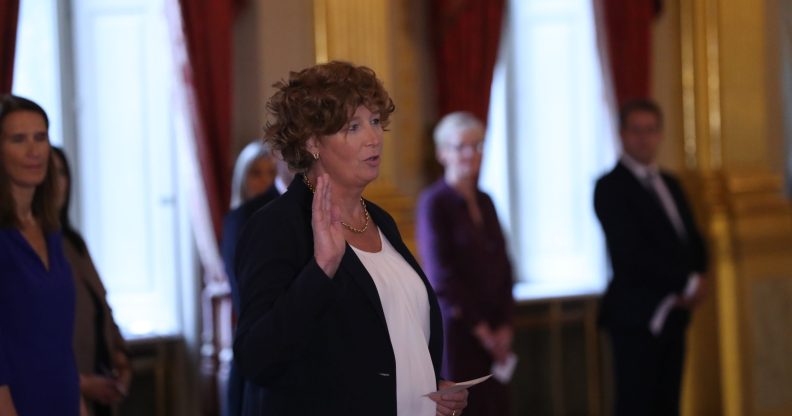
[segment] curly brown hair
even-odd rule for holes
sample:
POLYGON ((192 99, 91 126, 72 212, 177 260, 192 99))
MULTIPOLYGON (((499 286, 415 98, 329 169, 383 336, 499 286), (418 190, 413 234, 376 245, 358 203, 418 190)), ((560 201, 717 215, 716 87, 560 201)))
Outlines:
POLYGON ((278 91, 268 100, 267 107, 270 119, 265 126, 265 139, 275 151, 279 152, 291 169, 305 171, 313 164, 314 159, 307 149, 306 144, 311 137, 318 137, 337 133, 348 123, 357 107, 363 105, 373 113, 379 113, 381 124, 385 129, 389 122, 389 118, 395 107, 392 100, 373 70, 364 66, 355 66, 346 62, 333 61, 304 69, 298 72, 291 72, 288 81, 281 81, 273 85, 278 91))

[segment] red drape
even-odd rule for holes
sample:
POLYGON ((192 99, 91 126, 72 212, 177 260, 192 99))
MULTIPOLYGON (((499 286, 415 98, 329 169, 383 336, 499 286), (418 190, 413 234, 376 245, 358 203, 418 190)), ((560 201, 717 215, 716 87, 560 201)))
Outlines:
POLYGON ((196 147, 210 213, 216 236, 220 235, 222 224, 222 216, 230 198, 232 127, 232 34, 234 15, 243 2, 239 0, 179 0, 184 34, 189 62, 189 67, 184 69, 187 82, 193 89, 193 102, 190 103, 196 135, 196 147))
POLYGON ((492 76, 498 53, 504 7, 504 0, 432 0, 430 4, 430 16, 429 23, 434 45, 437 103, 438 114, 442 116, 450 112, 462 110, 470 112, 485 122, 488 114, 492 76))
POLYGON ((652 39, 651 35, 653 18, 662 9, 662 2, 658 0, 602 0, 605 29, 611 75, 617 104, 621 105, 630 99, 650 97, 651 90, 651 58, 652 54, 651 43, 652 39))
POLYGON ((15 50, 18 18, 19 10, 19 0, 3 0, 0 4, 0 93, 10 93, 12 88, 15 50))

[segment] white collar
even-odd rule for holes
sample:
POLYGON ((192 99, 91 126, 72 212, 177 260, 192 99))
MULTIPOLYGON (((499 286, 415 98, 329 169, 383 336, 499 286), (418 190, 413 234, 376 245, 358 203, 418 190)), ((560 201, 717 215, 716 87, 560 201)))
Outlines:
POLYGON ((654 163, 647 165, 641 163, 624 152, 621 156, 621 161, 629 171, 631 171, 635 177, 642 181, 649 177, 650 174, 658 174, 659 170, 658 166, 654 163))
POLYGON ((279 194, 284 194, 288 189, 288 184, 287 184, 283 181, 281 177, 276 175, 275 179, 274 184, 279 194))

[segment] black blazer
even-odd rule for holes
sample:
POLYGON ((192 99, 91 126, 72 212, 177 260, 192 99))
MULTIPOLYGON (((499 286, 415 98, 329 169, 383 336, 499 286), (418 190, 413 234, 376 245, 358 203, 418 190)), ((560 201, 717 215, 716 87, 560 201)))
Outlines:
MULTIPOLYGON (((254 214, 244 230, 237 247, 236 268, 241 294, 241 311, 235 340, 234 351, 240 372, 249 380, 265 388, 261 415, 396 415, 395 359, 376 285, 348 244, 336 275, 330 280, 314 261, 311 221, 312 194, 298 174, 285 194, 254 214)), ((436 375, 440 374, 443 341, 441 317, 436 297, 420 267, 403 242, 394 221, 383 209, 366 201, 371 218, 394 247, 418 273, 426 287, 430 308, 430 340, 428 346, 436 375)))
MULTIPOLYGON (((680 238, 656 197, 645 188, 632 172, 620 162, 612 171, 598 180, 594 195, 595 210, 604 231, 610 256, 613 275, 601 304, 599 321, 603 326, 618 329, 647 329, 652 316, 659 304, 666 295, 683 291, 691 272, 706 272, 707 256, 704 242, 696 225, 686 198, 677 180, 663 171, 661 176, 673 198, 686 230, 686 238, 680 238)), ((686 325, 689 320, 689 313, 676 308, 667 322, 686 325)))

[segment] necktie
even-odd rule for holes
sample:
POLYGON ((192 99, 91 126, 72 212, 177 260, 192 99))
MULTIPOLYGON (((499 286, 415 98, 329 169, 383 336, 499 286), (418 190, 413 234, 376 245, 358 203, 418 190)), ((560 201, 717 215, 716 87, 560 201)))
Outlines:
POLYGON ((684 240, 686 237, 686 231, 672 196, 667 188, 658 172, 654 170, 649 170, 645 176, 644 181, 648 191, 657 201, 670 221, 678 236, 684 240))

